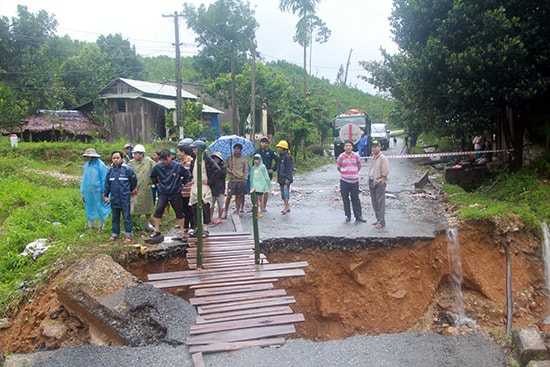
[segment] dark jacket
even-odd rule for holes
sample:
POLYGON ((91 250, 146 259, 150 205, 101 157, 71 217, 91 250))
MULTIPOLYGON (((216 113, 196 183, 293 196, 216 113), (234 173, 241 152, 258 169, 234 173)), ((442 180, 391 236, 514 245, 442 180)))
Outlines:
POLYGON ((155 165, 150 176, 153 183, 158 186, 159 194, 169 196, 181 193, 183 185, 191 180, 191 175, 181 164, 171 161, 169 165, 166 166, 161 162, 155 165))
POLYGON ((223 161, 218 164, 219 168, 218 174, 214 177, 212 185, 210 185, 212 192, 212 196, 216 197, 225 193, 225 184, 227 172, 227 168, 224 163, 223 161))
MULTIPOLYGON (((272 150, 267 148, 264 152, 261 148, 255 151, 254 154, 260 154, 263 163, 266 167, 268 170, 272 170, 275 172, 277 171, 278 161, 278 157, 276 153, 272 150)), ((269 177, 272 178, 272 174, 270 172, 269 177)))
POLYGON ((124 163, 120 167, 112 166, 109 170, 106 177, 105 186, 103 194, 108 197, 113 207, 119 208, 125 205, 130 205, 131 192, 137 187, 137 177, 133 169, 124 163))
POLYGON ((282 185, 285 184, 285 180, 288 179, 291 184, 293 181, 293 165, 291 156, 287 152, 280 154, 278 162, 277 179, 278 183, 282 185))
POLYGON ((220 173, 220 168, 217 163, 213 160, 213 158, 205 152, 204 151, 203 158, 203 164, 205 164, 207 176, 207 183, 212 189, 212 187, 218 178, 218 176, 220 173))

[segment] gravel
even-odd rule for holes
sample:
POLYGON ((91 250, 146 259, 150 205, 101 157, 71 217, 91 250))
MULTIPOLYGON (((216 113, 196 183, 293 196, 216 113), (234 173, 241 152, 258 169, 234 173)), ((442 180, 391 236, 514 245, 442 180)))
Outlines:
MULTIPOLYGON (((342 340, 322 342, 314 342, 301 339, 289 340, 280 348, 255 348, 225 353, 204 354, 205 366, 233 367, 261 366, 265 367, 296 366, 304 367, 335 366, 343 367, 364 366, 391 367, 416 366, 429 367, 462 367, 466 366, 487 367, 505 366, 505 356, 501 349, 486 337, 480 334, 461 335, 448 337, 432 334, 405 333, 401 334, 387 334, 374 337, 364 336, 357 336, 342 340)), ((194 366, 186 346, 161 345, 149 347, 103 347, 95 346, 71 347, 52 352, 45 352, 22 356, 10 356, 4 367, 57 367, 61 366, 82 367, 107 367, 118 366, 141 367, 194 366)))

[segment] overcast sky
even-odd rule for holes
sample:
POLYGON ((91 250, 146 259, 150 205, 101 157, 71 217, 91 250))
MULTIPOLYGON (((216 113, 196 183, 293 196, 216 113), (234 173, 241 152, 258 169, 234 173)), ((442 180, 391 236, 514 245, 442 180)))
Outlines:
MULTIPOLYGON (((68 0, 0 0, 0 15, 11 17, 16 15, 17 4, 26 5, 32 14, 42 9, 55 16, 58 22, 58 35, 62 36, 67 34, 71 39, 94 42, 98 36, 119 33, 132 44, 136 46, 138 54, 145 56, 153 56, 161 54, 175 56, 174 42, 175 36, 174 18, 162 15, 173 15, 175 11, 181 12, 184 1, 176 0, 141 1, 129 0, 96 0, 92 1, 68 0)), ((352 48, 348 77, 348 83, 370 93, 376 92, 372 87, 357 78, 358 74, 364 74, 364 70, 357 63, 361 60, 381 60, 379 48, 383 47, 391 53, 397 52, 397 47, 392 40, 388 18, 392 9, 392 0, 322 0, 317 9, 317 14, 332 32, 329 42, 322 44, 314 44, 312 56, 312 74, 334 82, 340 65, 346 66, 349 53, 352 48)), ((260 26, 257 32, 258 50, 266 61, 283 60, 302 66, 302 49, 298 44, 292 41, 298 16, 281 12, 278 8, 279 0, 250 0, 251 7, 255 10, 255 16, 260 26)), ((190 56, 196 54, 193 32, 187 30, 184 20, 180 19, 180 28, 181 56, 190 56)), ((215 1, 188 0, 197 7, 201 3, 209 4, 215 1)))

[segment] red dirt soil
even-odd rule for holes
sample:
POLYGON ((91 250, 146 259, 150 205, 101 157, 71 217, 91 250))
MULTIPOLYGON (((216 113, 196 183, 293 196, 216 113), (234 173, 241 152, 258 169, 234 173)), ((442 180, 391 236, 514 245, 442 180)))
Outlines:
MULTIPOLYGON (((446 235, 442 234, 432 241, 420 242, 387 250, 353 252, 308 250, 297 253, 278 252, 267 255, 269 262, 274 263, 306 260, 309 264, 305 277, 280 279, 275 287, 283 288, 297 299, 293 309, 304 314, 306 321, 297 324, 297 334, 290 336, 315 340, 339 339, 359 334, 372 335, 413 331, 449 334, 465 332, 451 327, 445 315, 451 313, 454 303, 450 285, 446 235)), ((541 240, 518 231, 500 234, 492 222, 474 225, 463 225, 459 235, 464 280, 463 289, 466 315, 477 323, 476 330, 486 333, 490 331, 503 334, 506 327, 506 260, 504 246, 509 243, 512 265, 513 329, 539 323, 546 317, 547 311, 544 277, 544 266, 541 256, 541 240)), ((11 320, 12 327, 0 331, 0 345, 3 353, 27 353, 45 345, 51 348, 90 343, 86 327, 62 309, 53 288, 71 269, 65 269, 53 275, 49 284, 37 293, 32 301, 22 307, 11 320), (42 336, 40 325, 54 313, 56 321, 64 323, 68 330, 68 339, 53 344, 42 336)), ((141 279, 145 279, 147 273, 181 270, 187 266, 184 258, 155 264, 134 263, 129 267, 130 271, 141 279)), ((185 298, 192 294, 186 288, 169 290, 185 298)))

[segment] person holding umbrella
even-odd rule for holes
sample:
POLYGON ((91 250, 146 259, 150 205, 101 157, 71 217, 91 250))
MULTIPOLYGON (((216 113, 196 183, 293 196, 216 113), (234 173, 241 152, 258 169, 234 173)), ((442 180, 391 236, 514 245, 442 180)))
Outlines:
POLYGON ((289 149, 288 142, 282 139, 276 146, 278 150, 279 155, 279 159, 277 167, 277 179, 280 186, 281 193, 281 197, 284 203, 284 207, 281 212, 283 215, 289 213, 291 210, 289 205, 290 191, 290 186, 293 181, 293 166, 292 159, 289 153, 289 149))

